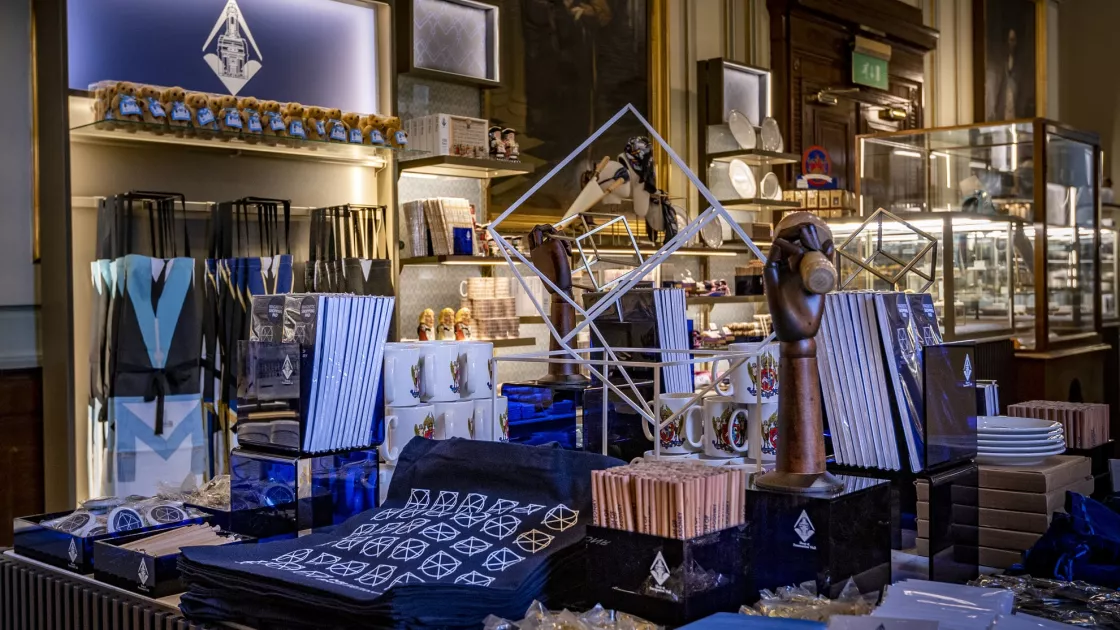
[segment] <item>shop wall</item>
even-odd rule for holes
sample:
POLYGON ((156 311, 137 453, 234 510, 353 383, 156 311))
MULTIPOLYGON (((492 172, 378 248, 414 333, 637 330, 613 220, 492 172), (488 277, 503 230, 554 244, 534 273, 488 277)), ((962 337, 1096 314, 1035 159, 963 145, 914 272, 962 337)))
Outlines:
POLYGON ((36 322, 36 284, 32 253, 33 151, 31 124, 31 27, 30 2, 21 0, 0 3, 0 84, 5 86, 7 110, 0 120, 0 138, 4 139, 0 147, 0 221, 5 227, 0 233, 0 319, 0 369, 38 366, 36 322))
POLYGON ((1120 22, 1120 4, 1111 0, 1077 0, 1062 3, 1060 9, 1060 34, 1058 40, 1060 79, 1060 104, 1061 120, 1075 127, 1099 132, 1105 156, 1105 174, 1116 180, 1120 173, 1114 157, 1120 149, 1120 77, 1109 71, 1111 64, 1120 54, 1120 38, 1116 38, 1115 25, 1120 22))

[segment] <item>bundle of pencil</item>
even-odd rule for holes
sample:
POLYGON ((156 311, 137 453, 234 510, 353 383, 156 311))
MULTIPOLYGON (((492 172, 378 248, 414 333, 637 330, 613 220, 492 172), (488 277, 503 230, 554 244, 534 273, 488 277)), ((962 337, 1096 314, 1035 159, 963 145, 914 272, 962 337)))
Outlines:
POLYGON ((207 546, 222 545, 235 542, 236 538, 231 538, 220 535, 218 527, 199 524, 171 529, 162 533, 132 541, 121 545, 122 548, 140 552, 150 556, 159 557, 179 553, 182 547, 195 546, 207 546))
POLYGON ((629 465, 593 472, 593 521, 596 526, 685 540, 744 523, 745 473, 737 469, 707 466, 688 462, 643 461, 629 465))

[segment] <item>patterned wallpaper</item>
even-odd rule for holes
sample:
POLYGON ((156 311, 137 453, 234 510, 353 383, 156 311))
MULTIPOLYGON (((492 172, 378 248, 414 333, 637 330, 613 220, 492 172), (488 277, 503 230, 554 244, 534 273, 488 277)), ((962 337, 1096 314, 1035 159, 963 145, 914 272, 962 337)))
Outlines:
POLYGON ((491 14, 493 10, 442 0, 413 0, 413 53, 415 66, 423 68, 482 78, 494 78, 493 57, 493 41, 490 36, 491 14))

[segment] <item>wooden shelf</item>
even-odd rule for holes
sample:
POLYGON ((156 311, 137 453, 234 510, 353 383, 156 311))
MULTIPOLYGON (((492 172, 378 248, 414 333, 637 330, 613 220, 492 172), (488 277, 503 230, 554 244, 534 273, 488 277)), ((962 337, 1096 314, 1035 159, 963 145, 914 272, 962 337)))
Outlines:
MULTIPOLYGON (((435 266, 439 265, 460 266, 503 266, 508 264, 505 258, 461 255, 442 255, 438 256, 417 257, 401 259, 400 266, 435 266)), ((518 260, 514 259, 515 263, 519 264, 518 260)))
POLYGON ((795 164, 801 162, 801 156, 795 153, 790 153, 767 151, 759 149, 740 149, 740 150, 716 152, 707 156, 710 161, 729 162, 736 159, 752 166, 770 166, 790 164, 795 164))
POLYGON ((432 156, 415 159, 403 159, 399 163, 401 173, 413 173, 437 176, 484 179, 491 179, 510 176, 528 174, 534 171, 533 166, 523 163, 489 159, 474 158, 459 156, 432 156))
POLYGON ((490 341, 495 348, 523 347, 536 345, 538 339, 532 338, 506 338, 508 339, 480 340, 481 341, 490 341))
POLYGON ((728 296, 702 296, 686 297, 686 304, 690 306, 729 304, 752 303, 763 303, 767 301, 765 295, 747 295, 743 296, 732 295, 728 296))
POLYGON ((774 200, 761 198, 752 198, 748 199, 739 199, 719 200, 722 205, 728 209, 759 211, 775 209, 801 209, 801 204, 797 201, 774 200))

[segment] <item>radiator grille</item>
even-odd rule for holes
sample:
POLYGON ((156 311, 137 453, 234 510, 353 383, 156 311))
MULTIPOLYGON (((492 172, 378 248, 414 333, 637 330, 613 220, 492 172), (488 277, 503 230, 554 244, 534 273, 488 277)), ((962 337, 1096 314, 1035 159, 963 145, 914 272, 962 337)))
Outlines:
POLYGON ((0 630, 202 630, 211 626, 193 623, 171 610, 76 576, 71 577, 0 554, 0 630))

